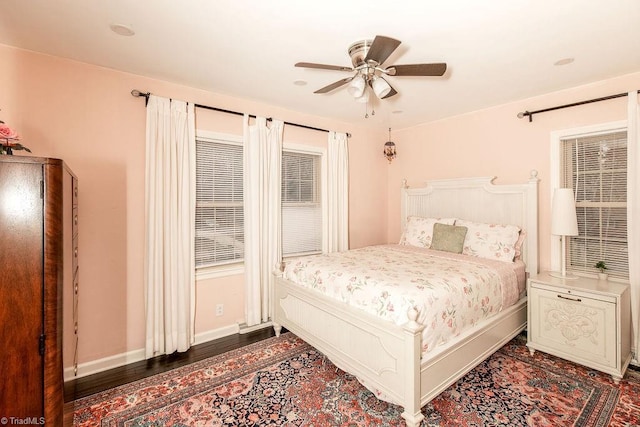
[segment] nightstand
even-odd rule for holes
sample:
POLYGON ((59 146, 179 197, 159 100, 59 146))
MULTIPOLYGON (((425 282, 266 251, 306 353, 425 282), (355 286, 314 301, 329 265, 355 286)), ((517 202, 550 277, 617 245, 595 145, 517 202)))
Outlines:
POLYGON ((547 272, 529 278, 527 283, 528 299, 528 346, 532 355, 537 350, 610 374, 616 384, 622 379, 631 359, 631 332, 630 297, 629 286, 625 284, 583 277, 571 280, 552 277, 547 272))

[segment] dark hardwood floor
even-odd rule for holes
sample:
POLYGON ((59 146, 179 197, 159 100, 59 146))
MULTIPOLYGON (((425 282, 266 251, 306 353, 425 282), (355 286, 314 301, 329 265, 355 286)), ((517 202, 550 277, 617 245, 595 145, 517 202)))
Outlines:
POLYGON ((275 335, 272 326, 249 333, 233 335, 198 345, 191 348, 186 352, 160 356, 147 360, 134 363, 67 382, 64 386, 65 396, 65 403, 124 384, 141 379, 189 364, 266 339, 275 335))

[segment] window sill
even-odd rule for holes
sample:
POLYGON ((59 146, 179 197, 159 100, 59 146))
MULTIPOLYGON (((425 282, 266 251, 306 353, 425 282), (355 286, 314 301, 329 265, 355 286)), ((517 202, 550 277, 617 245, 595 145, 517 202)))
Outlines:
MULTIPOLYGON (((573 270, 568 268, 567 271, 579 277, 589 278, 598 280, 599 276, 597 273, 581 271, 582 270, 573 270)), ((622 275, 616 275, 616 273, 607 273, 608 277, 605 279, 611 282, 616 282, 626 284, 630 284, 629 278, 622 275)))
POLYGON ((292 260, 290 259, 314 255, 318 255, 324 253, 321 251, 314 251, 312 252, 305 252, 295 253, 284 255, 283 254, 282 260, 285 261, 292 260))
POLYGON ((224 277, 235 275, 244 274, 244 264, 232 264, 230 265, 204 268, 196 270, 196 281, 219 278, 224 277))

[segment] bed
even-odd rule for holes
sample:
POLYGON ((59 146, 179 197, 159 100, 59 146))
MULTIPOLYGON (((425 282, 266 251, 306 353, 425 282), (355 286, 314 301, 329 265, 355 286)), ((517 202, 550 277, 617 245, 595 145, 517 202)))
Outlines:
MULTIPOLYGON (((527 316, 527 299, 524 293, 518 294, 513 303, 491 315, 471 322, 472 326, 445 340, 438 339, 438 345, 425 342, 425 307, 418 304, 396 304, 400 313, 406 319, 393 321, 344 301, 334 295, 326 295, 311 287, 295 283, 294 275, 280 267, 275 273, 272 319, 277 336, 283 326, 323 353, 339 368, 354 375, 381 399, 401 405, 407 426, 418 426, 424 418, 421 412, 423 406, 510 340, 525 328, 527 316)), ((526 183, 514 185, 495 185, 492 177, 437 180, 431 181, 418 188, 409 188, 404 183, 401 193, 401 214, 403 231, 408 218, 452 218, 473 223, 514 225, 527 232, 518 256, 522 263, 523 274, 535 274, 538 270, 537 212, 538 186, 537 172, 533 171, 526 183)), ((356 251, 373 253, 378 250, 361 248, 356 251)))

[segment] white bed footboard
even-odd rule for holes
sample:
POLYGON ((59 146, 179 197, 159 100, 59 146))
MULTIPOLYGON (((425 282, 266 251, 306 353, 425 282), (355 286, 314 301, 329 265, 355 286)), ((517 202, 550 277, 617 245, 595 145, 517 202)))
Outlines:
POLYGON ((526 296, 513 306, 486 321, 448 345, 431 352, 421 360, 421 334, 423 327, 414 321, 416 313, 410 314, 413 318, 403 328, 305 288, 294 284, 278 275, 275 283, 273 322, 277 332, 283 326, 313 346, 325 355, 339 368, 354 375, 380 398, 403 406, 404 411, 402 415, 408 426, 418 426, 424 418, 420 408, 431 400, 523 330, 526 325, 526 296))
POLYGON ((324 296, 316 292, 311 292, 278 276, 275 288, 273 321, 277 331, 279 326, 283 326, 313 346, 325 355, 338 367, 355 376, 383 399, 404 406, 406 414, 417 423, 421 420, 420 407, 420 351, 422 326, 415 322, 408 322, 405 327, 398 326, 324 296))

